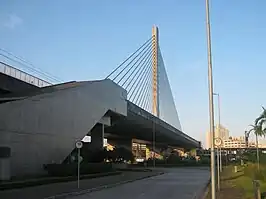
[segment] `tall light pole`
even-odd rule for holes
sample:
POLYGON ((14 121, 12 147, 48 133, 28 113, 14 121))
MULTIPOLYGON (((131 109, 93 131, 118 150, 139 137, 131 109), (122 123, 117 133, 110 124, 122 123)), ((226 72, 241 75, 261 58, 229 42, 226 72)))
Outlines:
POLYGON ((209 9, 209 0, 206 0, 206 21, 207 39, 208 59, 208 75, 209 95, 209 115, 210 125, 210 129, 211 137, 210 135, 211 141, 211 189, 212 199, 216 199, 215 174, 215 159, 214 140, 215 139, 214 132, 214 118, 213 99, 213 84, 212 65, 211 46, 211 37, 210 28, 209 9))
MULTIPOLYGON (((218 131, 219 136, 222 136, 220 135, 221 119, 221 106, 220 101, 221 103, 220 98, 220 94, 218 93, 213 93, 214 96, 215 94, 218 98, 218 128, 219 126, 218 131)), ((220 166, 220 171, 221 173, 223 169, 222 166, 222 150, 220 147, 220 154, 219 152, 220 160, 219 159, 220 166)))

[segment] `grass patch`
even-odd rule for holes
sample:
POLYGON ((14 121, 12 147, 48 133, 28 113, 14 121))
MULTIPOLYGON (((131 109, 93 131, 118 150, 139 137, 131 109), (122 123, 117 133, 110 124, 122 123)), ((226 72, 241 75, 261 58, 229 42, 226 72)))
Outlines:
MULTIPOLYGON (((220 192, 217 192, 217 198, 222 199, 253 199, 254 197, 253 182, 253 178, 249 175, 248 175, 243 171, 245 171, 244 167, 238 166, 238 172, 236 173, 234 172, 234 168, 233 166, 229 166, 225 168, 224 169, 221 176, 221 188, 220 192)), ((266 190, 266 181, 264 180, 260 180, 261 189, 261 193, 265 192, 266 190)), ((210 191, 206 199, 210 199, 211 194, 210 191)))
MULTIPOLYGON (((242 176, 236 179, 230 180, 230 183, 231 185, 237 187, 235 188, 240 188, 244 190, 244 196, 245 199, 254 198, 253 182, 251 178, 246 176, 242 176)), ((266 182, 261 180, 260 181, 260 186, 261 192, 265 192, 266 190, 266 182)))

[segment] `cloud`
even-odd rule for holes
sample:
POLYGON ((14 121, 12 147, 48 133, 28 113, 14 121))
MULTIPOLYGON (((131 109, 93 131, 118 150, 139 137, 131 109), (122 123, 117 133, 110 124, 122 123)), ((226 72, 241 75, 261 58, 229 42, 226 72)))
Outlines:
POLYGON ((21 18, 15 14, 10 14, 4 23, 4 26, 11 29, 17 28, 16 27, 21 25, 23 22, 22 18, 21 18))

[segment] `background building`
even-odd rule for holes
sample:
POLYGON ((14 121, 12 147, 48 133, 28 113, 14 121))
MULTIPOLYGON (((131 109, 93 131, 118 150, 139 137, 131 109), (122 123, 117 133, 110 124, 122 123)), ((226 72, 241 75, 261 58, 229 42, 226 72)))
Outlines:
POLYGON ((244 137, 242 136, 240 137, 230 137, 229 139, 223 140, 223 147, 226 148, 244 148, 246 147, 246 143, 244 137))
MULTIPOLYGON (((229 131, 228 129, 221 125, 216 125, 215 128, 215 137, 218 137, 222 139, 223 140, 225 140, 229 139, 229 131)), ((210 132, 207 132, 206 135, 206 147, 207 149, 211 148, 210 132)))
POLYGON ((221 125, 216 125, 215 128, 215 137, 218 137, 222 139, 223 140, 229 139, 229 130, 223 126, 221 125))
POLYGON ((206 142, 205 148, 207 149, 211 148, 211 142, 210 137, 211 139, 210 132, 207 132, 206 135, 206 140, 205 144, 206 142))

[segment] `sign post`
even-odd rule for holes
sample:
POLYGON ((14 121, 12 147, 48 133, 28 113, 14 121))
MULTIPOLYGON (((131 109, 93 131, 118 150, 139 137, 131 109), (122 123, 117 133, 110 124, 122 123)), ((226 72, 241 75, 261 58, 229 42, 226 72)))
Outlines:
POLYGON ((217 186, 219 191, 220 189, 220 170, 219 166, 220 168, 220 164, 219 162, 220 160, 219 155, 220 155, 219 151, 219 147, 221 147, 222 143, 222 139, 220 138, 215 138, 214 143, 217 148, 217 154, 216 152, 217 160, 217 186))
POLYGON ((80 149, 82 148, 83 144, 81 141, 77 141, 76 144, 75 144, 78 151, 77 160, 77 165, 78 163, 77 168, 77 176, 78 180, 77 178, 78 190, 80 186, 80 149))

